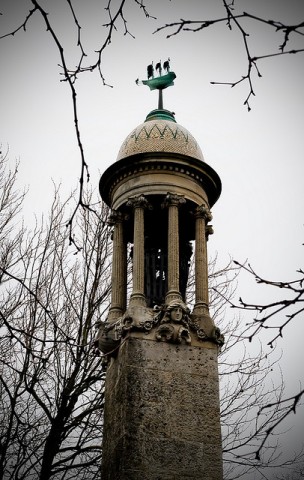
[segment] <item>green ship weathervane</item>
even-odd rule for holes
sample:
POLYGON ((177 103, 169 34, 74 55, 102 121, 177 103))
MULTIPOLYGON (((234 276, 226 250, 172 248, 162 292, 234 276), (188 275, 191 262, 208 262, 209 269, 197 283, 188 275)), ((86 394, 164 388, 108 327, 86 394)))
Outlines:
POLYGON ((170 58, 168 60, 164 62, 162 67, 161 61, 157 63, 154 70, 153 62, 147 66, 147 80, 138 81, 139 79, 135 80, 137 85, 145 85, 149 86, 150 90, 155 90, 156 88, 159 92, 158 105, 158 109, 163 109, 163 99, 162 90, 170 86, 174 85, 174 79, 176 78, 176 74, 172 71, 170 71, 170 58), (158 73, 158 77, 154 75, 155 69, 158 73), (162 74, 163 70, 167 73, 162 74))

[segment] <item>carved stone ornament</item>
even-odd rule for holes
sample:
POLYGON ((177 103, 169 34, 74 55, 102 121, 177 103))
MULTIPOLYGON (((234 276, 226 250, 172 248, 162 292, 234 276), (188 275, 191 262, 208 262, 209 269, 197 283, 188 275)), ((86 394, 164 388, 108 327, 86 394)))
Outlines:
POLYGON ((144 195, 136 195, 138 196, 130 197, 128 200, 126 204, 128 207, 137 208, 145 208, 152 209, 152 207, 144 195))
POLYGON ((190 345, 195 337, 199 341, 208 341, 216 344, 221 347, 224 342, 224 338, 219 329, 215 326, 208 335, 201 327, 197 318, 193 318, 188 307, 179 299, 171 302, 167 305, 161 307, 155 306, 153 309, 144 307, 129 308, 124 315, 113 322, 106 322, 100 325, 98 337, 96 341, 96 345, 105 355, 114 355, 122 340, 129 332, 136 331, 145 333, 151 340, 181 344, 182 343, 190 345))
POLYGON ((122 222, 129 219, 129 215, 124 214, 116 210, 112 210, 108 218, 108 225, 113 226, 120 222, 122 222))
POLYGON ((186 203, 184 196, 168 192, 162 204, 162 208, 165 208, 170 206, 170 205, 179 207, 180 206, 185 203, 186 203))
POLYGON ((204 218, 206 223, 210 222, 212 219, 213 218, 211 213, 208 207, 204 204, 201 205, 196 207, 195 211, 194 213, 196 217, 199 217, 204 218))

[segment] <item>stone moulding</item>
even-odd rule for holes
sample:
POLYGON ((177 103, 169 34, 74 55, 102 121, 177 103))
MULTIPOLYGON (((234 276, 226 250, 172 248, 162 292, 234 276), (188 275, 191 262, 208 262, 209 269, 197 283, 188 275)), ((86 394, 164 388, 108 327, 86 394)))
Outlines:
POLYGON ((145 177, 149 178, 149 186, 154 185, 155 193, 161 194, 168 189, 168 184, 163 184, 161 176, 167 174, 166 182, 170 176, 174 176, 174 186, 179 176, 181 180, 180 188, 184 188, 185 182, 182 178, 191 180, 192 184, 191 189, 197 190, 197 195, 201 191, 208 196, 210 207, 215 203, 221 192, 221 182, 216 172, 207 164, 203 161, 180 154, 176 154, 157 152, 153 152, 153 154, 147 153, 133 155, 122 159, 111 165, 101 177, 99 187, 102 198, 109 205, 116 209, 125 201, 120 191, 123 184, 123 190, 126 190, 126 182, 134 179, 136 186, 145 184, 145 177), (116 196, 122 196, 122 200, 117 200, 116 196))
POLYGON ((214 327, 207 333, 200 325, 200 321, 199 317, 194 317, 188 308, 182 301, 174 300, 168 305, 153 308, 139 307, 129 308, 124 315, 113 322, 106 322, 100 325, 99 332, 96 344, 101 351, 107 355, 114 355, 124 338, 131 333, 141 332, 145 338, 159 342, 165 342, 191 345, 195 340, 195 343, 210 342, 220 347, 224 344, 224 338, 219 328, 214 327))

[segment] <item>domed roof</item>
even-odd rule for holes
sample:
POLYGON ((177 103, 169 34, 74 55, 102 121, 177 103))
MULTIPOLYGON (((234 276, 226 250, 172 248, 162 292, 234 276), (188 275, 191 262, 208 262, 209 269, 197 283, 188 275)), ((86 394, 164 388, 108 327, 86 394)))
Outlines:
POLYGON ((168 152, 186 155, 199 160, 204 160, 202 152, 196 140, 187 129, 175 122, 173 113, 166 110, 154 110, 148 114, 145 122, 136 127, 127 137, 123 143, 120 149, 117 157, 117 161, 135 154, 141 153, 162 152, 168 152))

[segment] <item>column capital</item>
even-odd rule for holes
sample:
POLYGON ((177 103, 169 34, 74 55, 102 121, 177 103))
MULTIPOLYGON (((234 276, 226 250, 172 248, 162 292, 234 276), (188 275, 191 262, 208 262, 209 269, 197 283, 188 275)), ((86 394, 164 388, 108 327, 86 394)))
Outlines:
POLYGON ((213 226, 211 225, 207 225, 206 228, 206 238, 208 242, 209 235, 212 235, 214 233, 213 226))
POLYGON ((176 206, 178 207, 187 202, 184 197, 184 196, 168 192, 165 198, 163 204, 162 202, 162 207, 176 206))
POLYGON ((148 202, 147 198, 143 195, 136 195, 138 196, 130 197, 128 200, 126 204, 128 207, 132 207, 133 209, 138 208, 147 208, 152 209, 152 207, 150 203, 148 202))
POLYGON ((205 222, 207 223, 211 221, 212 219, 212 215, 208 207, 204 204, 201 205, 196 207, 194 214, 196 218, 204 218, 205 222))
POLYGON ((113 226, 117 224, 117 223, 121 223, 126 220, 128 219, 128 215, 125 214, 116 210, 112 210, 108 218, 108 222, 107 220, 108 225, 113 226))

